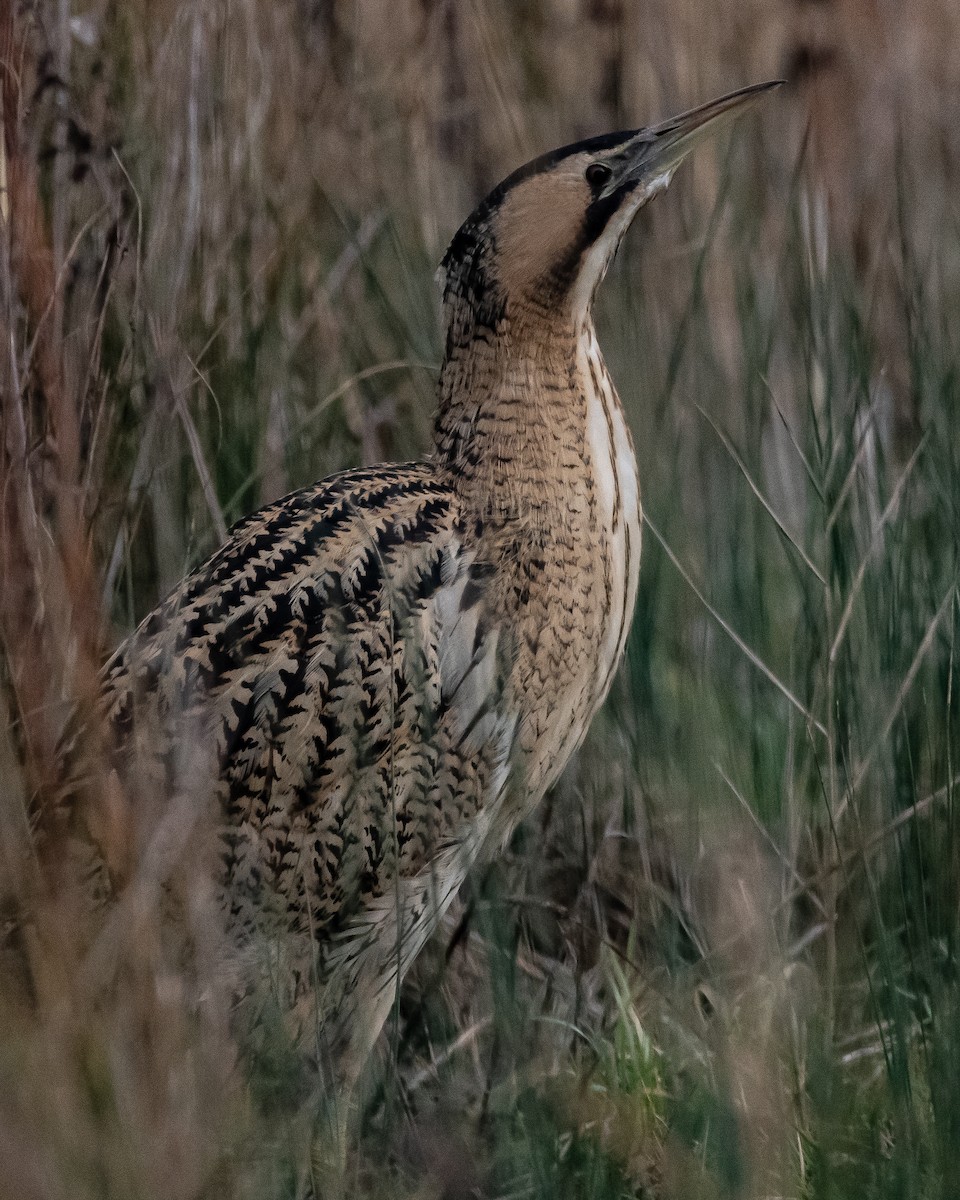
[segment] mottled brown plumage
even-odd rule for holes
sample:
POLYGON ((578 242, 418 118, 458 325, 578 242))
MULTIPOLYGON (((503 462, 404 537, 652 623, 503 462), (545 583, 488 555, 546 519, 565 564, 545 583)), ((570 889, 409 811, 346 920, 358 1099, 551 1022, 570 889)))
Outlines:
POLYGON ((349 471, 287 497, 239 523, 222 549, 193 573, 122 645, 104 669, 104 697, 122 771, 141 758, 164 766, 173 788, 187 742, 206 745, 213 765, 223 894, 238 940, 283 939, 299 992, 317 1001, 323 1055, 343 1082, 354 1079, 389 1010, 400 978, 484 847, 499 845, 560 774, 606 694, 624 648, 636 591, 640 549, 639 490, 630 433, 595 340, 590 312, 594 290, 637 209, 663 186, 698 134, 764 89, 750 89, 649 130, 610 135, 558 151, 517 172, 486 199, 456 235, 443 263, 445 344, 434 455, 426 462, 349 471))

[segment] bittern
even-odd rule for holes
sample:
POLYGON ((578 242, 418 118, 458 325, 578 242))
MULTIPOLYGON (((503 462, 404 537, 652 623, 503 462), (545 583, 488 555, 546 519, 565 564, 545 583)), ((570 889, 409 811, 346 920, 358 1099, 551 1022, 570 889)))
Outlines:
POLYGON ((433 452, 426 461, 346 471, 273 503, 235 526, 227 542, 147 617, 104 667, 103 694, 121 775, 138 759, 176 764, 187 742, 207 745, 213 757, 220 881, 231 926, 241 943, 273 938, 285 944, 296 994, 311 996, 327 1069, 346 1088, 355 1080, 394 1003, 398 984, 481 853, 500 846, 561 773, 603 701, 623 654, 637 591, 641 543, 640 489, 631 433, 596 340, 591 314, 594 294, 628 226, 698 141, 775 85, 749 87, 652 127, 604 135, 561 148, 520 168, 491 192, 454 235, 441 267, 445 334, 433 452))

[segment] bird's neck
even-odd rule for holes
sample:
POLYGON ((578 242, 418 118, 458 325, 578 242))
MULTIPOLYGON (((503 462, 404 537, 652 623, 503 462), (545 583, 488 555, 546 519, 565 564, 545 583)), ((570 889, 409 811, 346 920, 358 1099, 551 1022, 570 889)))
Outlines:
POLYGON ((439 408, 435 431, 437 459, 448 469, 467 513, 478 518, 514 520, 546 525, 556 521, 558 505, 566 514, 587 507, 590 482, 585 450, 588 420, 588 380, 584 380, 582 347, 587 340, 596 348, 589 317, 579 320, 541 312, 531 306, 502 313, 493 325, 452 320, 448 326, 447 351, 439 382, 439 408))

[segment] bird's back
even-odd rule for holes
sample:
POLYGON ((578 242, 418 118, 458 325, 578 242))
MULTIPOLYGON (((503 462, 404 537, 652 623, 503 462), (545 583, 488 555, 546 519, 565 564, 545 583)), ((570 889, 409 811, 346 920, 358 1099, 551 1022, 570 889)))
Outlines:
POLYGON ((104 701, 123 769, 138 759, 162 764, 166 788, 198 790, 195 747, 206 754, 219 834, 222 882, 234 923, 242 930, 267 914, 321 944, 344 935, 369 907, 389 902, 399 881, 414 879, 469 840, 479 811, 496 800, 506 780, 515 723, 509 699, 509 649, 503 630, 490 619, 483 582, 490 569, 466 544, 458 502, 440 472, 424 463, 347 472, 288 496, 235 526, 227 543, 178 587, 119 648, 104 670, 104 701))

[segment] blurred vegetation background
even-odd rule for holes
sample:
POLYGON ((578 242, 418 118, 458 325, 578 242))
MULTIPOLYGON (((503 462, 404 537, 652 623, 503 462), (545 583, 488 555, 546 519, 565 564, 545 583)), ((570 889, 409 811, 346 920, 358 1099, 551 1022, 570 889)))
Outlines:
POLYGON ((504 854, 478 873, 409 979, 378 1053, 345 1194, 376 1197, 954 1197, 960 1194, 960 846, 957 822, 960 444, 960 12, 952 0, 716 0, 25 0, 0 2, 2 125, 0 580, 0 1197, 323 1197, 315 1150, 316 1107, 266 998, 255 1038, 239 1041, 219 960, 223 930, 187 824, 159 843, 151 826, 117 833, 133 856, 132 880, 107 915, 83 903, 81 874, 55 833, 56 747, 68 711, 91 700, 101 657, 237 519, 273 497, 345 466, 427 453, 440 347, 433 270, 457 225, 492 184, 534 153, 608 129, 636 127, 747 83, 783 76, 789 83, 715 149, 702 150, 633 229, 597 303, 600 338, 635 432, 647 520, 638 607, 626 663, 608 705, 564 780, 504 854), (175 932, 159 919, 160 895, 178 897, 184 920, 175 932))

